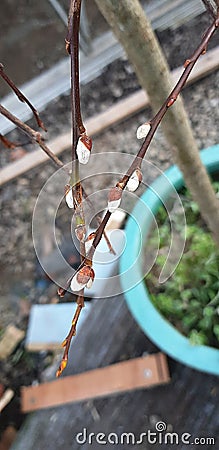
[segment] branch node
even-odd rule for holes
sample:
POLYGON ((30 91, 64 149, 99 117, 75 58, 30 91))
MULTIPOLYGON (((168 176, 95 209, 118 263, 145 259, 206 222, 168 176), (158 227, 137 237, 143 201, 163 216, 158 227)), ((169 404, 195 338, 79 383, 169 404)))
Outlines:
POLYGON ((176 99, 175 97, 171 97, 168 101, 166 106, 167 106, 168 109, 170 107, 175 103, 176 99))
POLYGON ((186 60, 183 65, 185 69, 186 68, 187 68, 190 63, 191 63, 191 59, 186 59, 186 60))

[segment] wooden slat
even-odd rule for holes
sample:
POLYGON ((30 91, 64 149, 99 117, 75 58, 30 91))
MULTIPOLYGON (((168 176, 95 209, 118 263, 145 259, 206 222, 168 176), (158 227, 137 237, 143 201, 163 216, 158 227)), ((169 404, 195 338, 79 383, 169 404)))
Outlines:
POLYGON ((86 372, 76 375, 62 378, 36 386, 27 387, 23 387, 21 391, 21 397, 22 411, 27 412, 69 403, 81 401, 137 389, 144 388, 158 384, 166 383, 170 381, 167 363, 165 355, 161 353, 153 354, 141 358, 137 358, 119 363, 106 367, 86 372))
MULTIPOLYGON (((92 117, 86 121, 86 126, 89 134, 92 136, 101 132, 105 129, 129 117, 146 107, 149 103, 149 99, 147 94, 142 90, 139 91, 120 101, 104 112, 92 117)), ((26 155, 21 159, 15 162, 9 164, 4 168, 0 170, 0 186, 34 168, 48 160, 48 156, 39 149, 38 149, 26 155)), ((219 67, 219 47, 214 48, 216 49, 211 50, 202 58, 199 61, 191 74, 188 84, 191 84, 215 70, 219 67)), ((48 145, 55 154, 58 155, 71 146, 71 133, 70 131, 50 141, 48 145)), ((172 72, 173 82, 176 81, 182 72, 182 67, 176 69, 172 72)))

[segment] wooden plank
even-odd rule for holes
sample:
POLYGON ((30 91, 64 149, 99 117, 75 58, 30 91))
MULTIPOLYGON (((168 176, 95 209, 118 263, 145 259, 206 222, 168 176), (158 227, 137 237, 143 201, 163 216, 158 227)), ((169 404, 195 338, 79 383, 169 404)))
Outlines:
POLYGON ((0 360, 3 360, 7 358, 15 349, 19 343, 24 337, 25 336, 25 332, 12 324, 8 325, 4 331, 4 332, 0 341, 0 360))
POLYGON ((164 354, 159 353, 126 361, 79 374, 62 378, 36 386, 26 387, 22 387, 21 392, 21 403, 23 412, 28 412, 44 408, 101 397, 128 391, 147 387, 159 384, 168 383, 170 379, 168 369, 166 358, 164 354))
POLYGON ((8 388, 3 394, 0 400, 0 415, 3 410, 10 402, 14 396, 14 392, 13 390, 8 388))
MULTIPOLYGON (((117 103, 104 112, 96 115, 86 121, 86 125, 88 132, 91 136, 95 135, 101 132, 105 129, 131 116, 146 107, 149 103, 149 99, 147 95, 143 90, 140 90, 117 103)), ((30 170, 47 161, 49 157, 39 149, 37 149, 19 160, 9 164, 7 166, 0 170, 0 186, 8 182, 30 170)), ((219 67, 219 47, 216 48, 207 52, 205 56, 201 58, 191 74, 188 84, 189 85, 200 79, 219 67)), ((55 154, 58 155, 71 146, 71 132, 69 131, 50 141, 48 145, 55 154)), ((174 83, 177 80, 182 72, 182 67, 175 69, 172 73, 174 83)))

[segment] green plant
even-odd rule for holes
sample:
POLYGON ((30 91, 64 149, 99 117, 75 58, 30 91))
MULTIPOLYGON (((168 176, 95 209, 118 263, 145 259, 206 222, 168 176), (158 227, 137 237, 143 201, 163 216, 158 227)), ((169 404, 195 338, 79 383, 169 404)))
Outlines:
MULTIPOLYGON (((158 220, 160 232, 160 247, 158 256, 156 262, 151 271, 145 280, 151 292, 151 298, 153 303, 163 316, 166 318, 185 335, 188 336, 192 344, 197 345, 203 344, 217 347, 219 342, 219 251, 215 246, 210 234, 205 228, 201 218, 197 204, 192 200, 189 192, 185 189, 181 195, 185 210, 187 222, 186 244, 184 254, 172 277, 166 281, 164 285, 159 285, 157 275, 164 263, 165 257, 162 250, 168 245, 170 233, 167 214, 164 208, 161 208, 158 214, 158 220)), ((157 236, 154 231, 149 241, 149 245, 154 246, 157 236)), ((180 218, 176 216, 176 227, 181 232, 181 225, 180 218)), ((217 193, 219 190, 219 183, 214 183, 214 187, 217 193)))

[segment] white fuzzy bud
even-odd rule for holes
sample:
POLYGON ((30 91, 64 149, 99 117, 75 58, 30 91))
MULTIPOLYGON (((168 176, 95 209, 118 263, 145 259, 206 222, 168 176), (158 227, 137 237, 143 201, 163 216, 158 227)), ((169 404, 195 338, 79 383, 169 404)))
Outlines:
POLYGON ((151 127, 150 123, 145 123, 141 125, 140 125, 137 130, 137 139, 141 139, 145 138, 148 134, 151 128, 151 127))
POLYGON ((122 189, 118 187, 112 187, 108 195, 108 209, 110 213, 111 213, 115 212, 120 205, 121 201, 122 193, 122 189))
POLYGON ((87 238, 85 242, 85 247, 86 255, 87 255, 91 248, 96 234, 94 232, 90 234, 87 238))
POLYGON ((84 242, 86 234, 86 227, 83 225, 78 225, 75 229, 75 234, 77 238, 80 242, 84 242))
POLYGON ((78 159, 81 164, 87 164, 89 160, 91 152, 92 144, 92 140, 86 135, 84 135, 79 137, 76 149, 76 154, 77 152, 78 159))
POLYGON ((89 290, 92 286, 93 284, 93 280, 91 277, 90 279, 87 283, 86 286, 89 290))
POLYGON ((86 283, 82 283, 84 284, 78 282, 77 279, 77 274, 72 278, 70 286, 72 291, 74 292, 78 292, 83 289, 86 285, 86 283))
POLYGON ((71 209, 75 208, 74 207, 74 203, 73 198, 72 188, 70 186, 66 186, 65 201, 66 199, 67 206, 71 209))
POLYGON ((142 180, 142 174, 140 170, 138 169, 136 169, 133 173, 129 179, 128 183, 127 184, 127 189, 131 192, 135 192, 139 186, 142 180))
POLYGON ((71 290, 74 292, 78 292, 84 288, 86 287, 90 288, 92 285, 95 275, 94 270, 89 266, 83 266, 74 276, 71 281, 71 290))

